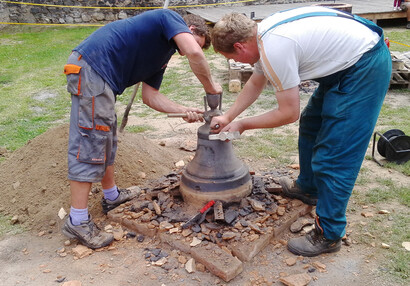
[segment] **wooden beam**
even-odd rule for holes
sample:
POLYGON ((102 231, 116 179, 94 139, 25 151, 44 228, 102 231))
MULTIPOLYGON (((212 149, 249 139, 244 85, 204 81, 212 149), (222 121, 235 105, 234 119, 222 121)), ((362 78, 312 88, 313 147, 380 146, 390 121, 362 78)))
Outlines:
POLYGON ((406 18, 407 15, 405 11, 394 12, 393 11, 391 12, 370 13, 359 13, 355 15, 371 20, 391 19, 406 18))

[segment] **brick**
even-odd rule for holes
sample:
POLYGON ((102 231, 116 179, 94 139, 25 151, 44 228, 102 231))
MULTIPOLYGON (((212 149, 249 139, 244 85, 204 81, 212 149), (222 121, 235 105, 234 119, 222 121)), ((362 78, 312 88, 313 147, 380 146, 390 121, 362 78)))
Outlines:
POLYGON ((231 255, 214 244, 208 244, 207 247, 199 245, 195 247, 190 247, 186 241, 176 239, 176 237, 165 233, 160 233, 159 235, 162 242, 168 244, 172 247, 180 250, 191 255, 196 261, 202 264, 213 274, 224 280, 226 282, 228 282, 234 278, 243 271, 243 264, 238 258, 231 255))
POLYGON ((155 236, 157 233, 156 229, 151 229, 149 228, 147 223, 138 223, 137 221, 130 219, 126 218, 122 218, 123 214, 118 214, 111 212, 110 211, 107 215, 109 219, 122 225, 138 233, 151 237, 155 236))
POLYGON ((241 261, 246 262, 250 261, 263 249, 268 245, 273 237, 277 237, 282 235, 290 226, 290 225, 300 217, 305 215, 311 211, 312 207, 307 205, 302 204, 302 205, 293 208, 290 213, 287 213, 277 221, 278 226, 274 227, 274 232, 261 235, 257 240, 250 242, 246 241, 234 242, 229 246, 233 254, 241 260, 241 261))
POLYGON ((288 229, 289 229, 293 222, 295 222, 298 218, 307 214, 311 211, 313 207, 308 205, 303 204, 299 205, 301 206, 293 207, 290 213, 287 213, 279 219, 274 227, 273 234, 274 237, 279 237, 288 229))
POLYGON ((245 241, 244 243, 243 241, 239 242, 232 243, 230 246, 231 249, 233 254, 238 257, 241 261, 246 262, 250 261, 254 257, 263 249, 269 244, 273 236, 273 233, 268 233, 270 234, 265 234, 260 236, 258 239, 251 242, 245 241))
POLYGON ((211 273, 221 278, 226 282, 228 282, 234 278, 243 271, 243 264, 238 258, 233 256, 219 248, 217 245, 211 244, 210 249, 205 249, 205 247, 201 247, 193 248, 191 252, 192 257, 197 261, 204 265, 211 273))

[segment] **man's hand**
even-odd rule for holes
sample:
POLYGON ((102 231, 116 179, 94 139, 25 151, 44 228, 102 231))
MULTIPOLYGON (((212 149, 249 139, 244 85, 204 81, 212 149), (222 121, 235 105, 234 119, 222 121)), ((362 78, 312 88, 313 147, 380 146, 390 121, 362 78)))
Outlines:
POLYGON ((220 133, 226 125, 227 126, 230 122, 226 115, 220 115, 222 116, 217 116, 213 117, 210 124, 211 132, 214 133, 220 133))
POLYGON ((203 111, 200 110, 196 108, 189 108, 189 110, 185 112, 187 116, 182 118, 185 120, 185 121, 190 123, 195 122, 203 122, 204 120, 203 115, 202 117, 203 111))
POLYGON ((239 131, 240 134, 242 134, 245 130, 241 120, 237 121, 235 121, 230 123, 224 127, 221 131, 222 132, 232 132, 239 131))
POLYGON ((222 94, 223 90, 220 84, 219 83, 213 82, 212 90, 205 90, 206 93, 211 94, 222 94), (211 91, 213 92, 210 92, 211 91))

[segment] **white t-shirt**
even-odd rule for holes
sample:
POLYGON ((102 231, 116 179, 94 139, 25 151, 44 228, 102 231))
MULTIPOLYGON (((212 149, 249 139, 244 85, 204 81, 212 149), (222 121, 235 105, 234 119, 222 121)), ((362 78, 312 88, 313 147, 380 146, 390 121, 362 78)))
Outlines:
POLYGON ((304 7, 274 14, 258 24, 258 45, 261 58, 255 66, 255 72, 261 72, 261 68, 268 79, 279 92, 296 86, 303 80, 320 78, 345 69, 355 64, 365 52, 371 49, 379 41, 380 36, 356 20, 335 16, 321 16, 309 17, 282 24, 269 30, 275 24, 285 19, 305 13, 325 11, 338 12, 334 10, 321 7, 304 7))

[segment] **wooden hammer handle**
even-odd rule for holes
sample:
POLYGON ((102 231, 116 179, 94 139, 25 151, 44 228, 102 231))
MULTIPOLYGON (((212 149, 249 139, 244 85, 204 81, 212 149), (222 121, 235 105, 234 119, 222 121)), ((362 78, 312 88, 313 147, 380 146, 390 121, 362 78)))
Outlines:
MULTIPOLYGON (((171 118, 183 118, 187 117, 187 114, 185 113, 168 113, 167 116, 171 118)), ((201 117, 204 115, 200 114, 198 115, 201 117)))

